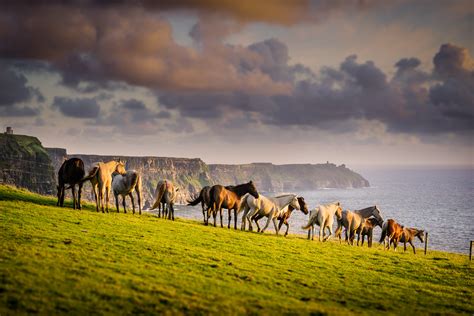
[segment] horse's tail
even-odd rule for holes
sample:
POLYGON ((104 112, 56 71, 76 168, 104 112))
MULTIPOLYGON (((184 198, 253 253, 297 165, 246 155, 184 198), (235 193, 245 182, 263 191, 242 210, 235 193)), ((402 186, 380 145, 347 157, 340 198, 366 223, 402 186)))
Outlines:
POLYGON ((379 239, 379 244, 383 242, 385 240, 387 233, 387 223, 384 223, 382 227, 382 231, 380 241, 379 239))
MULTIPOLYGON (((81 184, 89 180, 90 180, 95 177, 99 169, 96 165, 94 168, 90 170, 88 175, 87 176, 82 178, 77 184, 81 184)), ((71 189, 72 185, 69 185, 65 190, 71 189)))
POLYGON ((134 172, 132 175, 131 180, 131 188, 137 187, 136 186, 141 184, 141 182, 140 175, 138 173, 134 172))
POLYGON ((307 230, 311 228, 314 225, 317 218, 318 210, 317 212, 317 208, 310 217, 307 224, 306 225, 301 227, 303 230, 307 230))
POLYGON ((186 205, 193 206, 194 206, 200 203, 203 199, 202 194, 203 196, 203 192, 201 191, 198 197, 193 200, 187 201, 188 204, 186 205))
POLYGON ((164 183, 162 183, 156 191, 156 199, 151 209, 153 209, 157 208, 160 204, 162 198, 165 192, 167 186, 165 181, 164 183))

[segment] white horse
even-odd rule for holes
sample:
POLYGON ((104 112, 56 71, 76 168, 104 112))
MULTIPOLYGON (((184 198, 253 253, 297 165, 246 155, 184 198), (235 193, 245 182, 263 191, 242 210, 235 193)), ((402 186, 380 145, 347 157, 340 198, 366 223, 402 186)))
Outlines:
POLYGON ((251 195, 246 195, 242 200, 239 212, 244 211, 242 218, 241 230, 245 230, 246 222, 247 219, 249 222, 249 230, 252 231, 253 229, 251 221, 254 215, 259 215, 267 217, 267 221, 265 227, 259 232, 263 233, 268 228, 270 221, 273 221, 277 236, 280 233, 277 225, 277 219, 281 214, 284 207, 291 205, 295 209, 300 209, 299 203, 296 194, 290 194, 274 197, 266 197, 260 194, 258 199, 251 195))
POLYGON ((124 213, 126 213, 126 201, 125 201, 127 194, 131 199, 133 210, 133 215, 135 212, 135 208, 134 199, 132 194, 134 190, 137 194, 139 213, 141 216, 141 196, 142 182, 140 174, 132 169, 131 171, 127 171, 124 175, 120 174, 114 174, 113 176, 112 187, 115 198, 116 204, 117 212, 119 212, 119 202, 118 196, 121 195, 123 203, 124 213))
POLYGON ((309 220, 307 224, 301 228, 307 230, 311 229, 308 233, 308 239, 314 240, 314 224, 320 226, 319 237, 319 241, 325 241, 329 239, 332 235, 332 228, 334 220, 334 215, 336 215, 337 219, 340 220, 342 216, 342 208, 340 202, 335 202, 333 203, 319 206, 310 212, 309 220), (325 231, 326 227, 329 231, 329 235, 325 237, 325 231), (310 236, 312 232, 312 237, 310 236))

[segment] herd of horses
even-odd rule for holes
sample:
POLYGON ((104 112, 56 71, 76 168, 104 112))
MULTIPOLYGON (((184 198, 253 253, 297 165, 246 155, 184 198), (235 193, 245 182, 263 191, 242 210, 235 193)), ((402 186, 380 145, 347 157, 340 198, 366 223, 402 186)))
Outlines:
MULTIPOLYGON (((353 245, 357 234, 357 246, 362 237, 362 247, 366 236, 368 240, 368 247, 372 247, 372 242, 374 229, 378 226, 382 229, 380 243, 384 242, 384 248, 389 249, 392 245, 395 251, 399 242, 403 243, 405 251, 407 243, 411 245, 415 254, 416 252, 413 241, 417 238, 424 243, 424 231, 416 228, 404 227, 391 218, 385 222, 377 205, 358 210, 343 210, 341 203, 337 202, 319 206, 310 211, 303 197, 293 194, 286 194, 273 197, 267 197, 258 193, 255 184, 251 181, 243 184, 225 186, 221 185, 205 186, 194 199, 188 201, 188 205, 194 206, 201 204, 204 224, 209 225, 209 219, 213 216, 213 225, 216 226, 218 213, 220 218, 220 226, 223 227, 223 209, 228 209, 228 223, 226 227, 231 228, 232 216, 234 220, 234 229, 237 229, 237 215, 242 213, 241 230, 246 230, 248 222, 248 230, 253 231, 252 221, 257 227, 257 232, 264 233, 272 221, 277 236, 283 224, 287 226, 284 236, 288 236, 290 216, 294 210, 299 210, 305 215, 309 214, 308 223, 301 228, 308 231, 308 239, 314 240, 315 226, 319 226, 319 241, 326 241, 332 237, 334 220, 338 223, 335 235, 341 243, 343 229, 345 229, 345 240, 349 245, 353 245), (266 216, 266 224, 261 229, 258 221, 266 216)), ((78 158, 71 158, 64 161, 58 172, 57 205, 63 207, 65 190, 71 189, 74 209, 81 209, 81 193, 84 182, 90 181, 96 205, 96 211, 108 212, 108 207, 110 192, 114 194, 117 212, 119 212, 119 196, 121 196, 123 209, 126 214, 126 196, 131 198, 133 213, 135 213, 135 204, 133 195, 134 191, 137 195, 139 215, 142 211, 141 195, 142 189, 141 175, 133 170, 126 171, 124 162, 120 161, 98 162, 86 175, 83 161, 78 158), (76 184, 79 190, 76 195, 76 184)), ((174 205, 176 201, 178 189, 168 180, 160 180, 157 184, 155 191, 155 201, 150 209, 158 209, 158 216, 174 220, 174 205)))

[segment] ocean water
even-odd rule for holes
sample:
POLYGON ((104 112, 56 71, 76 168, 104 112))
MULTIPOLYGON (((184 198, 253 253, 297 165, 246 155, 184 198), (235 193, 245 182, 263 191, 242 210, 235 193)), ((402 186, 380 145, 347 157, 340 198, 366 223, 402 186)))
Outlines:
MULTIPOLYGON (((368 206, 377 205, 381 211, 384 220, 392 218, 403 225, 423 229, 429 232, 429 248, 453 252, 468 253, 469 249, 469 241, 474 239, 474 169, 378 169, 356 170, 369 180, 371 187, 356 189, 327 189, 304 192, 291 192, 303 196, 307 202, 310 209, 314 209, 318 205, 336 201, 340 201, 344 209, 357 210, 368 206)), ((301 227, 309 218, 296 209, 290 219, 290 233, 305 234, 301 227)), ((177 206, 175 216, 202 220, 202 213, 200 207, 191 207, 177 206)), ((373 238, 378 240, 381 231, 378 227, 373 238)), ((424 247, 417 239, 415 247, 424 247)), ((274 232, 272 222, 267 232, 274 232)), ((227 223, 227 211, 224 211, 224 222, 227 223)), ((260 221, 262 227, 265 223, 265 218, 260 221)), ((240 229, 240 217, 238 226, 240 229)))

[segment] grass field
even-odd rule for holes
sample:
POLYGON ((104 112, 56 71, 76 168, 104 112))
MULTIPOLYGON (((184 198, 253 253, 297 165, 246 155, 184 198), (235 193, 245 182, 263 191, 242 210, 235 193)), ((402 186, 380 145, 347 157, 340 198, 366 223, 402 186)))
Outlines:
POLYGON ((0 185, 0 233, 1 241, 0 264, 0 315, 40 313, 45 314, 128 314, 132 313, 195 314, 320 314, 378 314, 382 312, 393 314, 473 314, 473 268, 466 255, 432 251, 428 255, 385 251, 381 247, 369 248, 352 247, 334 242, 323 243, 306 241, 302 236, 279 237, 204 226, 200 223, 184 220, 168 221, 146 214, 140 216, 113 212, 108 214, 96 213, 90 204, 82 211, 55 207, 55 199, 0 185))

